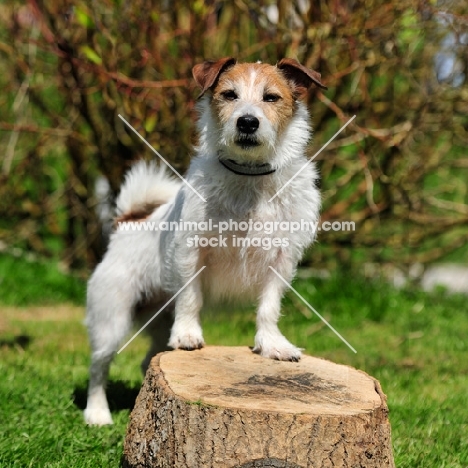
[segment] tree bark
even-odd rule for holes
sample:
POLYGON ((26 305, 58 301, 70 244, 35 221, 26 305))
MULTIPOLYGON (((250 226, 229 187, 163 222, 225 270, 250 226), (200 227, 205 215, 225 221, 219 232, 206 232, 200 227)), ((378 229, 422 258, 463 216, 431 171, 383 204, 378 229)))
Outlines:
POLYGON ((242 347, 207 347, 193 352, 173 351, 159 354, 152 361, 131 416, 124 447, 123 466, 127 468, 169 467, 174 468, 236 467, 317 468, 335 467, 364 468, 394 468, 391 444, 391 433, 385 396, 376 380, 361 371, 321 359, 305 356, 298 363, 274 361, 261 357, 242 347))

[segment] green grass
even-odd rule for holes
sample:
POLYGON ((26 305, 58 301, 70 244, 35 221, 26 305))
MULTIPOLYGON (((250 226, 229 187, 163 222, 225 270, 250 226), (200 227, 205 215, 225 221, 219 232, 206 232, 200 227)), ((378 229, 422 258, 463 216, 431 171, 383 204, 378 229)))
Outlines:
POLYGON ((22 306, 33 304, 38 305, 46 305, 52 303, 68 302, 75 304, 83 304, 85 295, 85 281, 60 272, 55 263, 40 261, 28 261, 21 257, 17 258, 10 255, 0 253, 0 300, 2 304, 22 306))
MULTIPOLYGON (((291 293, 285 299, 281 328, 288 338, 311 354, 360 368, 379 379, 388 398, 396 466, 400 468, 468 468, 468 314, 466 297, 448 295, 441 291, 431 294, 408 290, 398 291, 384 284, 363 279, 356 275, 344 274, 328 280, 297 280, 293 286, 359 351, 355 355, 291 293)), ((139 337, 116 359, 111 371, 110 399, 115 423, 112 427, 97 428, 84 426, 81 412, 85 402, 88 360, 88 344, 82 321, 84 314, 83 307, 57 305, 65 300, 70 303, 83 302, 83 287, 67 287, 71 278, 61 276, 48 264, 40 276, 36 275, 34 284, 17 276, 18 284, 9 287, 17 293, 6 296, 9 306, 17 299, 19 304, 48 303, 46 307, 4 307, 0 316, 0 468, 33 467, 119 467, 128 416, 141 383, 139 364, 145 353, 147 338, 139 337)), ((218 312, 208 311, 204 316, 205 337, 208 344, 253 345, 255 311, 248 309, 243 311, 218 312)), ((31 266, 15 259, 15 267, 27 272, 31 266)))

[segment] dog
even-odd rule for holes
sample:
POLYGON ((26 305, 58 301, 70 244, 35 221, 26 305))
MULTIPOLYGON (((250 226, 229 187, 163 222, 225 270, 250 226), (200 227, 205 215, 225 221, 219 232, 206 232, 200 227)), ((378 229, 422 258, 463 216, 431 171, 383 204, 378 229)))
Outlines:
POLYGON ((199 141, 184 181, 177 180, 161 166, 139 162, 127 174, 116 203, 116 223, 153 223, 189 221, 204 225, 228 227, 222 240, 216 229, 182 230, 124 230, 117 227, 113 232, 107 252, 88 282, 86 320, 92 352, 87 406, 84 413, 86 423, 94 425, 113 424, 105 393, 105 386, 111 361, 135 320, 144 321, 165 305, 164 311, 148 327, 152 340, 152 345, 143 363, 144 370, 153 355, 166 348, 192 350, 205 346, 199 316, 204 301, 239 300, 258 302, 254 352, 268 358, 287 361, 299 361, 302 352, 282 335, 277 325, 283 293, 292 280, 304 250, 314 241, 315 231, 302 229, 287 233, 279 232, 278 221, 291 222, 298 220, 318 221, 320 205, 316 168, 305 156, 311 133, 305 98, 312 84, 325 89, 318 73, 289 58, 283 59, 275 65, 260 63, 238 63, 236 59, 229 57, 197 64, 193 69, 193 77, 200 88, 198 129, 199 141), (252 230, 260 222, 276 228, 267 233, 252 230), (241 246, 235 244, 240 238, 243 242, 241 246), (205 238, 205 243, 193 241, 205 238))

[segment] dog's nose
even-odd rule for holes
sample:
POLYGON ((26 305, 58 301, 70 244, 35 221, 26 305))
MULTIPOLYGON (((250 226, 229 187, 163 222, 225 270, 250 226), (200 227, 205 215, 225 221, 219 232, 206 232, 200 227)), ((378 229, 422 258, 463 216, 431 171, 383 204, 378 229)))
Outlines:
POLYGON ((245 115, 240 117, 239 117, 237 121, 237 127, 241 133, 251 134, 253 133, 258 129, 259 125, 259 119, 252 115, 245 115))

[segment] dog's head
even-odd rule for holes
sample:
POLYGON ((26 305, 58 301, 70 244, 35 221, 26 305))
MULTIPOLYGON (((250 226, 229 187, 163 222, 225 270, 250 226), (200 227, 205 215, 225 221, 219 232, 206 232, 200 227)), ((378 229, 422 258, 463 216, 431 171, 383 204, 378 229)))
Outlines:
POLYGON ((234 58, 224 58, 217 61, 208 61, 193 67, 193 77, 202 90, 200 97, 207 95, 205 100, 214 122, 218 149, 241 161, 269 160, 268 155, 273 153, 298 108, 298 101, 306 96, 308 90, 313 84, 326 89, 320 80, 320 74, 303 66, 294 59, 282 59, 276 66, 260 63, 237 63, 234 58))

